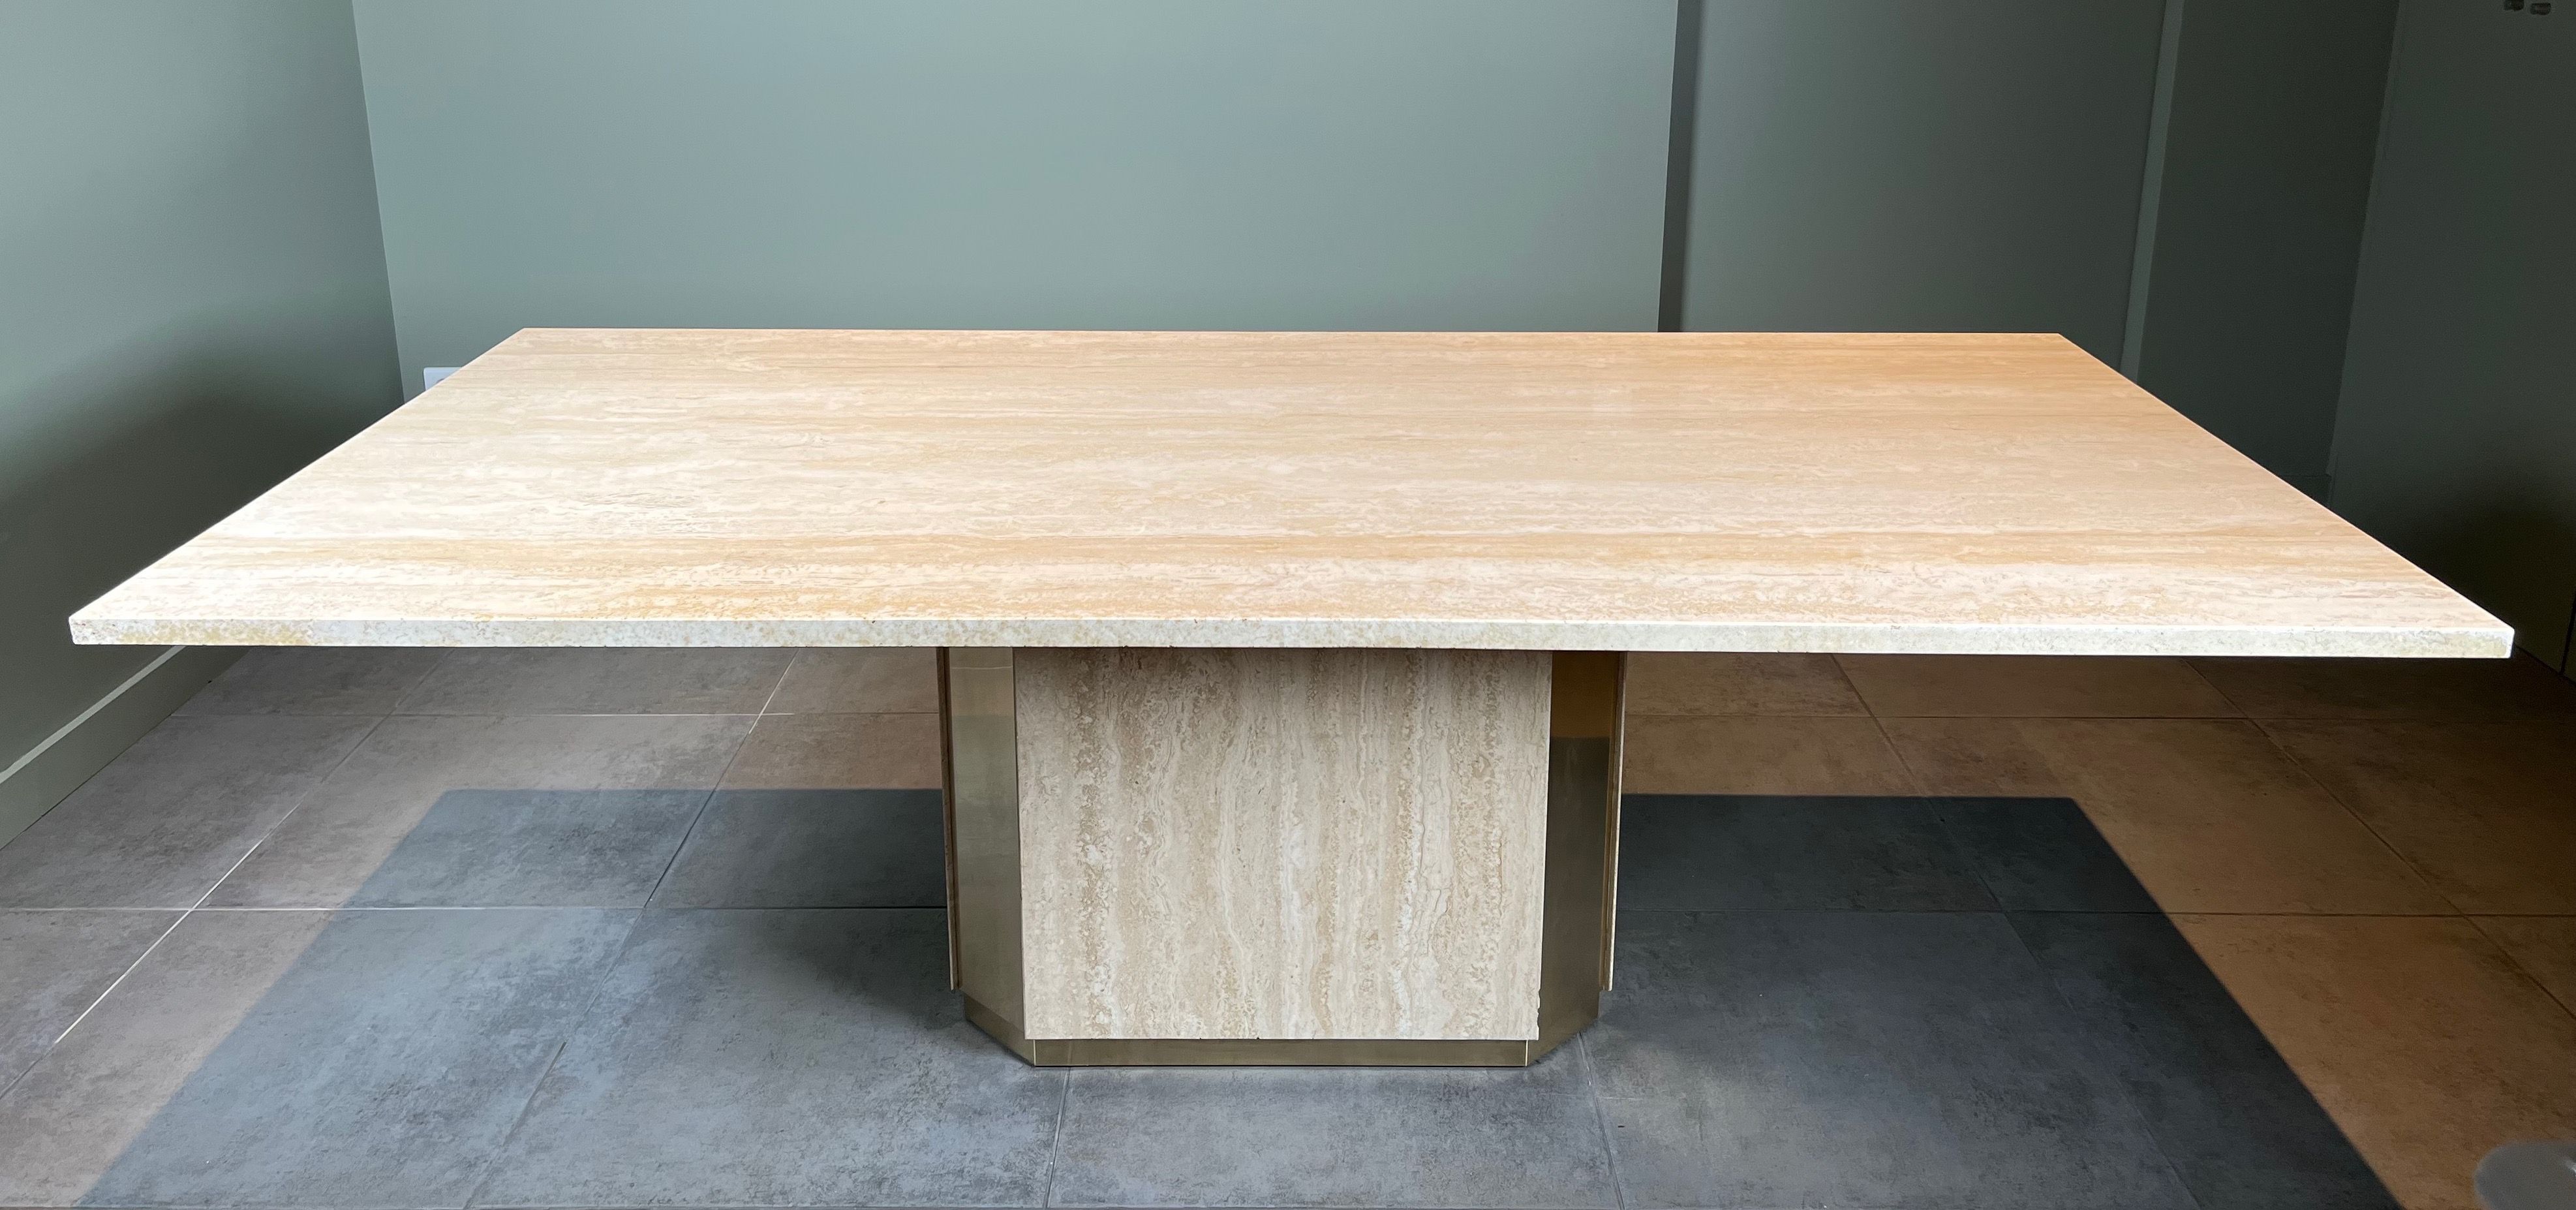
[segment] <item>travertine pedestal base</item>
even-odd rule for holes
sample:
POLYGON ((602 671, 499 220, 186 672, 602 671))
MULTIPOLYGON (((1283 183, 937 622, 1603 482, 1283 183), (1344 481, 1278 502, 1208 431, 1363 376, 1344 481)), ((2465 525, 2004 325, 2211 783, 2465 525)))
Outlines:
POLYGON ((949 649, 941 660, 948 778, 952 972, 974 1022, 1039 1064, 1525 1064, 1590 1023, 1608 978, 1623 656, 1615 654, 1471 651, 1118 649, 949 649))

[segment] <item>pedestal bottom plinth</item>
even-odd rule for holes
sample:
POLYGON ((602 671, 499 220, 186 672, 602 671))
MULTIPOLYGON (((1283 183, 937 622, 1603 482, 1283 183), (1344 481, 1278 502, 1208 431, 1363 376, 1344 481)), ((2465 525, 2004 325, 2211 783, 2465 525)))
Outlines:
POLYGON ((950 649, 941 662, 948 795, 952 974, 974 1022, 1035 1064, 1215 1064, 1517 1065, 1530 1062, 1591 1022, 1608 981, 1623 656, 1612 653, 1366 650, 950 649))

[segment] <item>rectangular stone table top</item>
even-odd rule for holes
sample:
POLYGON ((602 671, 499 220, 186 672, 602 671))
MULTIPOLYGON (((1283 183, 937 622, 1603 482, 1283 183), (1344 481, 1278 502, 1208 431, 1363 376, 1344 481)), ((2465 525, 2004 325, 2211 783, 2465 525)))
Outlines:
POLYGON ((2503 656, 2509 629, 2056 335, 1205 333, 529 329, 520 333, 74 616, 74 636, 92 643, 705 646, 814 645, 1341 647, 2004 653, 2503 656))

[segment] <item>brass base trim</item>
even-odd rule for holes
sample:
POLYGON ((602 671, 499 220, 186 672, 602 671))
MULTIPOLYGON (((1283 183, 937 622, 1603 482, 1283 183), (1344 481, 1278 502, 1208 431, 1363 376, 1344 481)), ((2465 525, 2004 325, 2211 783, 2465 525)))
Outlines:
POLYGON ((1004 1018, 969 996, 962 996, 967 1020, 1033 1065, 1043 1067, 1124 1066, 1378 1066, 1525 1067, 1553 1048, 1553 1041, 1512 1040, 1310 1039, 1028 1039, 1004 1018))

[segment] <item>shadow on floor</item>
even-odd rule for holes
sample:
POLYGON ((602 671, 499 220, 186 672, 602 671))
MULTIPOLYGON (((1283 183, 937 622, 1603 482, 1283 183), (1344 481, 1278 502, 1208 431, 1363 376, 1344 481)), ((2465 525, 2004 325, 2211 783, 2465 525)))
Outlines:
POLYGON ((2377 1208, 2394 1204, 2324 1113, 2069 800, 1632 796, 1626 801, 1618 985, 1588 1034, 1529 1070, 1032 1069, 964 1024, 946 980, 936 791, 455 791, 445 793, 340 910, 196 911, 0 1103, 0 1202, 28 1205, 1092 1205, 2377 1208))

